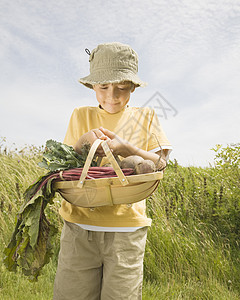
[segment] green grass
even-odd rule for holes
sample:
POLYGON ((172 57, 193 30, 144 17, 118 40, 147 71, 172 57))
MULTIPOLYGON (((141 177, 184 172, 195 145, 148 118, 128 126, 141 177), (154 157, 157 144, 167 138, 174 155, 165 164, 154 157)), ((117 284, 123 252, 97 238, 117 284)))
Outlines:
MULTIPOLYGON (((240 252, 239 248, 240 238, 240 204, 239 181, 239 168, 212 167, 208 168, 182 167, 175 162, 170 163, 156 193, 147 200, 147 213, 154 220, 149 230, 145 256, 144 273, 143 299, 233 299, 240 299, 240 252)), ((1 172, 0 183, 0 245, 1 261, 3 249, 9 241, 14 225, 15 216, 22 202, 22 195, 25 189, 45 171, 36 166, 41 152, 33 148, 29 151, 18 155, 14 153, 0 153, 0 168, 1 172)), ((7 271, 1 262, 0 283, 0 299, 6 300, 11 299, 31 300, 38 299, 47 300, 52 298, 52 292, 57 263, 57 258, 62 221, 58 214, 58 210, 60 203, 59 195, 55 200, 55 205, 50 206, 47 211, 48 217, 59 229, 54 245, 54 255, 49 264, 45 266, 37 282, 31 283, 21 272, 14 273, 7 271)))

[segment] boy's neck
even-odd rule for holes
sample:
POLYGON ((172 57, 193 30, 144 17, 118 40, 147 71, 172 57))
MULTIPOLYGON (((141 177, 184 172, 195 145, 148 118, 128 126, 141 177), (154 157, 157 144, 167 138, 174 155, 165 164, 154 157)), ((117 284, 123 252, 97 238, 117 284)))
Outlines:
MULTIPOLYGON (((98 107, 103 110, 104 110, 100 104, 99 105, 98 107)), ((123 109, 127 108, 128 107, 130 106, 128 105, 126 105, 126 107, 125 105, 123 109)))

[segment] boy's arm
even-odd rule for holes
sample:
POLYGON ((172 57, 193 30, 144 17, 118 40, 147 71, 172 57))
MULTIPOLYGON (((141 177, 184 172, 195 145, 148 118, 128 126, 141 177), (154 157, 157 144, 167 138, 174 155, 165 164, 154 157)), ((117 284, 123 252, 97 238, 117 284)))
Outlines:
POLYGON ((123 157, 126 157, 132 155, 137 155, 147 160, 152 160, 155 164, 157 169, 165 168, 166 164, 166 156, 164 150, 162 154, 161 156, 161 152, 161 151, 156 152, 156 153, 143 150, 133 145, 127 141, 122 139, 113 132, 106 129, 102 127, 98 128, 110 139, 108 143, 109 146, 113 153, 119 155, 123 157))

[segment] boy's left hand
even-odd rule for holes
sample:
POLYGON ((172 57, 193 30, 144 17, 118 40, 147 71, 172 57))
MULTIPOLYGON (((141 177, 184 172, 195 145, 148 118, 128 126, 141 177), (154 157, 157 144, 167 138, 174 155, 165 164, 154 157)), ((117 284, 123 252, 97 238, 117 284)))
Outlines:
POLYGON ((126 157, 130 155, 131 155, 131 145, 128 141, 121 138, 113 132, 105 128, 101 127, 98 129, 101 130, 108 138, 109 136, 108 145, 109 147, 113 153, 113 154, 123 156, 121 157, 126 157))
POLYGON ((107 138, 107 142, 109 146, 113 153, 113 154, 123 156, 121 157, 126 157, 132 155, 136 155, 140 156, 144 159, 148 160, 152 160, 155 163, 156 169, 162 169, 166 167, 166 160, 165 153, 161 151, 160 151, 156 153, 148 151, 138 148, 132 144, 128 142, 128 141, 121 138, 113 132, 109 130, 102 127, 98 128, 107 138))

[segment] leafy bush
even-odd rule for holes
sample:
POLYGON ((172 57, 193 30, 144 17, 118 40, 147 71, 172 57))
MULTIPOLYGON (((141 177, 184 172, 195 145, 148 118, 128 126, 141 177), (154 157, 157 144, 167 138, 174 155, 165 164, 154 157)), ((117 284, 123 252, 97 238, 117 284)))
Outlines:
POLYGON ((225 147, 219 144, 214 148, 211 150, 215 151, 216 155, 215 156, 215 163, 217 167, 225 167, 223 168, 230 167, 240 167, 240 143, 234 143, 236 144, 231 144, 225 147))

